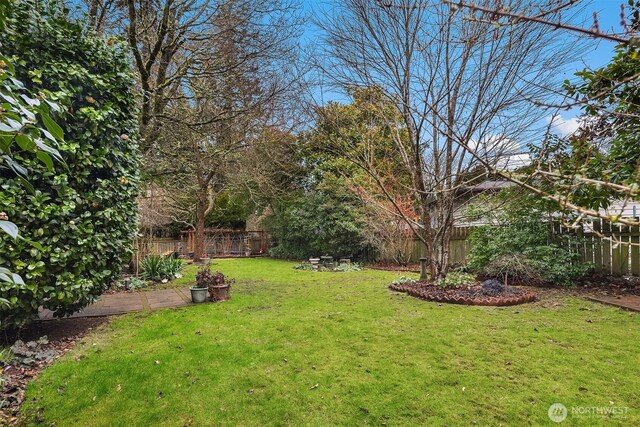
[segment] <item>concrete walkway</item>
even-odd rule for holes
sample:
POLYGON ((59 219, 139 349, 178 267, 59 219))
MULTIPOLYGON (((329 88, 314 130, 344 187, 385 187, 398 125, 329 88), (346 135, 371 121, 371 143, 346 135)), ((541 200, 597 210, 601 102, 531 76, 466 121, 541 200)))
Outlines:
MULTIPOLYGON (((98 301, 88 306, 83 310, 72 315, 71 318, 95 317, 107 316, 149 310, 155 310, 161 308, 186 306, 192 304, 190 294, 189 287, 181 288, 125 293, 108 294, 102 295, 98 301)), ((41 309, 39 318, 42 320, 51 320, 55 319, 52 312, 48 310, 41 309)))
POLYGON ((606 304, 618 307, 626 310, 640 312, 640 296, 628 295, 622 296, 607 296, 587 297, 589 300, 606 304))

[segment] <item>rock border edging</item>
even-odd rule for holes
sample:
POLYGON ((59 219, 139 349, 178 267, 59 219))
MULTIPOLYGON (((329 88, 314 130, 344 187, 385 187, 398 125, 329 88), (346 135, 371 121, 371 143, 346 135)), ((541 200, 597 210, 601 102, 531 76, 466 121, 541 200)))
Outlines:
POLYGON ((482 298, 476 298, 460 296, 447 296, 434 294, 425 289, 407 285, 391 284, 389 289, 399 292, 404 292, 411 296, 421 299, 429 301, 455 304, 489 306, 509 306, 522 304, 535 301, 536 297, 534 293, 525 289, 523 295, 512 297, 499 297, 489 296, 482 298))

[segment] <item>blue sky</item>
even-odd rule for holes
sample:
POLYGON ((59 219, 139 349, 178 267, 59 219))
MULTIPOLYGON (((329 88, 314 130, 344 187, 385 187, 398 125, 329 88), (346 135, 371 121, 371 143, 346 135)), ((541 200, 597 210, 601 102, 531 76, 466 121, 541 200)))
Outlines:
MULTIPOLYGON (((620 32, 620 6, 624 0, 595 0, 591 1, 581 1, 583 11, 575 18, 574 22, 588 28, 593 24, 593 12, 597 13, 601 30, 607 32, 620 32)), ((594 41, 589 49, 576 55, 575 62, 566 69, 563 77, 571 79, 574 73, 586 67, 591 68, 598 68, 606 64, 612 59, 615 43, 604 40, 594 41)), ((317 16, 329 11, 331 7, 331 1, 323 0, 302 0, 305 11, 310 14, 317 16)), ((575 110, 562 113, 563 121, 558 122, 558 133, 565 134, 573 130, 577 125, 577 116, 580 112, 575 110)), ((318 97, 323 97, 320 102, 324 103, 331 99, 344 102, 348 101, 343 95, 331 92, 324 88, 318 91, 318 97)), ((308 24, 303 37, 303 42, 314 42, 319 35, 317 29, 308 24)), ((559 31, 560 37, 566 37, 569 44, 573 41, 572 36, 559 31)))
MULTIPOLYGON (((590 18, 593 12, 597 12, 600 23, 601 29, 606 32, 620 32, 620 4, 623 2, 616 0, 595 0, 586 6, 586 18, 590 18)), ((586 64, 594 68, 607 64, 613 55, 613 49, 615 43, 603 40, 600 40, 596 45, 594 49, 586 53, 583 58, 586 64)))
MULTIPOLYGON (((584 11, 577 19, 585 22, 585 26, 590 26, 592 22, 592 15, 595 11, 599 18, 601 30, 610 32, 611 31, 620 32, 620 5, 627 1, 619 0, 582 0, 584 11)), ((595 44, 594 48, 588 52, 581 58, 577 58, 578 61, 584 60, 585 63, 592 67, 598 67, 606 64, 611 57, 613 50, 614 43, 603 40, 595 44)), ((317 15, 327 11, 331 8, 331 1, 323 0, 302 0, 303 6, 307 13, 317 15)), ((304 37, 307 39, 314 39, 317 34, 315 29, 309 25, 304 37)), ((581 66, 577 64, 578 69, 581 66)))

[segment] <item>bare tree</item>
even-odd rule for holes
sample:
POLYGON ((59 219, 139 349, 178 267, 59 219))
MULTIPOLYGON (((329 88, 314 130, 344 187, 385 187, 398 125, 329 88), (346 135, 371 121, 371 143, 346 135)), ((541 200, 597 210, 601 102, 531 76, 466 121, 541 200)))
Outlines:
MULTIPOLYGON (((481 164, 502 169, 509 168, 508 161, 539 134, 534 129, 545 112, 532 105, 531 99, 544 100, 548 93, 544 88, 554 81, 559 69, 570 60, 570 51, 575 52, 576 46, 568 46, 555 36, 552 28, 524 23, 518 26, 494 26, 488 14, 479 11, 473 19, 466 19, 454 8, 437 1, 416 2, 407 0, 387 1, 348 0, 335 5, 333 14, 320 22, 326 34, 327 58, 321 66, 323 73, 331 77, 337 86, 381 87, 387 101, 394 103, 397 111, 390 117, 382 107, 378 112, 389 121, 401 120, 402 126, 393 125, 389 128, 405 130, 390 134, 410 180, 410 192, 420 219, 403 218, 427 248, 431 278, 446 276, 448 269, 449 236, 454 223, 454 205, 465 184, 464 175, 481 164)), ((510 10, 529 12, 541 2, 518 0, 509 2, 510 10)), ((394 204, 394 194, 385 188, 384 180, 372 175, 383 194, 394 204)), ((482 4, 497 6, 498 1, 487 1, 482 4)), ((367 171, 366 164, 352 159, 367 171)))
MULTIPOLYGON (((197 80, 204 80, 233 72, 233 68, 251 67, 256 58, 269 58, 275 61, 296 56, 291 40, 297 37, 302 20, 299 15, 296 0, 160 0, 156 1, 132 0, 85 0, 85 9, 91 26, 97 31, 126 37, 132 52, 141 95, 140 116, 140 132, 143 139, 143 151, 150 149, 166 124, 187 120, 183 117, 166 113, 166 109, 174 102, 184 100, 194 103, 194 92, 187 89, 197 80), (241 29, 251 31, 254 35, 259 31, 260 36, 255 38, 247 37, 243 38, 244 48, 238 51, 233 65, 216 59, 218 43, 222 40, 233 40, 241 29), (232 25, 220 25, 220 18, 230 8, 242 12, 242 17, 235 21, 237 28, 232 25)), ((244 112, 230 110, 206 118, 208 122, 222 120, 222 115, 227 116, 244 112)), ((192 125, 202 124, 200 120, 196 120, 192 125)))
MULTIPOLYGON (((219 35, 207 41, 206 59, 202 60, 200 66, 204 74, 181 80, 180 92, 190 95, 174 99, 166 108, 167 115, 181 118, 171 121, 171 126, 165 126, 145 158, 148 171, 161 181, 163 186, 171 189, 176 207, 191 210, 195 233, 194 246, 194 260, 198 261, 204 252, 205 220, 214 207, 218 195, 247 181, 241 166, 243 159, 253 146, 263 140, 277 119, 278 113, 288 102, 298 77, 290 63, 296 59, 295 43, 297 21, 287 21, 291 27, 274 26, 278 21, 268 21, 267 9, 257 12, 256 5, 237 0, 230 0, 220 5, 211 22, 219 35)), ((268 4, 274 8, 276 0, 268 4)), ((289 3, 281 3, 286 8, 289 3)))
POLYGON ((629 32, 630 27, 627 26, 624 3, 621 3, 621 26, 623 31, 619 34, 603 32, 600 26, 597 12, 593 12, 593 22, 591 28, 586 28, 570 24, 562 19, 561 11, 569 10, 577 4, 579 0, 560 1, 539 6, 535 13, 514 12, 508 5, 500 2, 487 5, 470 3, 460 0, 456 1, 444 0, 444 2, 454 8, 467 9, 475 12, 479 12, 489 16, 494 25, 516 25, 522 22, 536 23, 562 30, 573 32, 593 38, 602 39, 626 44, 632 42, 634 38, 629 32))
MULTIPOLYGON (((542 106, 554 111, 553 118, 559 110, 579 107, 585 112, 577 131, 563 138, 556 138, 551 128, 552 120, 541 146, 535 149, 536 161, 526 173, 516 173, 497 170, 493 172, 560 206, 567 214, 567 225, 579 228, 584 220, 595 217, 629 226, 640 225, 638 219, 625 213, 626 206, 640 198, 640 170, 636 145, 640 106, 636 90, 640 76, 640 69, 634 64, 638 54, 638 41, 640 30, 640 4, 637 0, 619 4, 620 32, 604 32, 600 27, 598 14, 594 13, 591 27, 585 28, 568 23, 556 12, 569 10, 576 4, 575 0, 563 1, 539 7, 534 13, 517 13, 503 4, 486 5, 446 0, 447 4, 460 9, 488 15, 491 22, 498 26, 517 26, 526 23, 578 34, 585 37, 617 43, 616 51, 617 55, 609 66, 588 73, 581 84, 566 84, 564 90, 556 89, 555 93, 565 98, 555 102, 536 102, 542 106)), ((477 157, 472 147, 469 154, 477 157)))

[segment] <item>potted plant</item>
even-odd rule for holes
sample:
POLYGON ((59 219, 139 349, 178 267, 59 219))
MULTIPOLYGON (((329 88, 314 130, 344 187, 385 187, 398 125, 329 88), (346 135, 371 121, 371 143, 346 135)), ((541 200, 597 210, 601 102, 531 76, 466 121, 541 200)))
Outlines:
POLYGON ((196 303, 200 303, 205 302, 207 296, 209 279, 211 274, 210 269, 210 264, 208 264, 201 268, 200 268, 196 275, 196 283, 194 287, 190 287, 192 302, 196 303))
POLYGON ((209 293, 212 301, 222 301, 230 299, 230 288, 234 281, 225 278, 224 274, 218 271, 212 272, 208 266, 199 270, 196 276, 196 284, 199 290, 203 288, 209 293))
POLYGON ((216 302, 220 301, 224 301, 230 299, 230 290, 231 286, 234 282, 234 280, 228 279, 225 276, 222 272, 216 271, 212 276, 212 280, 209 282, 208 289, 211 300, 216 302))

